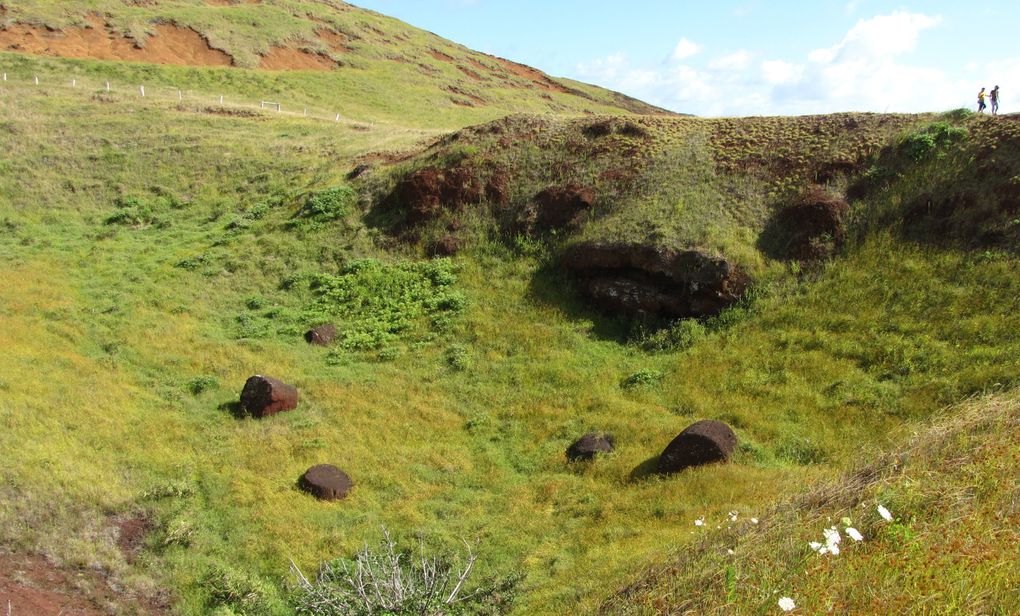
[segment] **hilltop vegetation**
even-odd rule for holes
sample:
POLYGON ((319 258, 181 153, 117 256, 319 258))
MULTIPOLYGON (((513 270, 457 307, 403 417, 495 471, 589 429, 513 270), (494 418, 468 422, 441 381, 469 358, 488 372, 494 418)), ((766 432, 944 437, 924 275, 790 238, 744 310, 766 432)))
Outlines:
MULTIPOLYGON (((6 0, 0 13, 0 51, 21 51, 49 56, 183 65, 187 67, 154 71, 149 67, 118 63, 65 62, 47 65, 59 69, 61 79, 89 74, 134 85, 160 78, 163 84, 206 93, 278 98, 291 107, 310 106, 333 110, 363 121, 385 121, 424 128, 453 128, 497 118, 508 113, 667 113, 615 92, 569 80, 550 77, 530 67, 474 51, 394 19, 341 2, 309 2, 305 0, 262 0, 257 3, 197 0, 165 0, 135 3, 118 0, 94 0, 70 3, 45 0, 6 0), (232 70, 200 68, 234 66, 232 70)), ((4 64, 13 61, 15 70, 26 65, 7 55, 4 64)))
MULTIPOLYGON (((28 84, 25 76, 74 74, 169 84, 187 78, 204 95, 300 86, 310 100, 324 100, 345 71, 300 73, 122 64, 1 54, 13 78, 0 96, 0 277, 7 292, 0 299, 0 546, 101 573, 79 583, 118 590, 114 608, 126 613, 288 614, 301 604, 290 563, 309 574, 323 561, 351 557, 389 532, 398 549, 462 555, 465 539, 478 557, 469 589, 488 589, 477 613, 602 613, 772 612, 780 595, 793 596, 802 610, 871 611, 1015 612, 1015 393, 1020 377, 1020 257, 1020 121, 1015 117, 986 118, 962 112, 908 116, 853 114, 797 118, 700 119, 634 116, 606 107, 599 116, 500 115, 509 109, 548 110, 531 90, 506 89, 507 105, 430 108, 380 92, 358 104, 367 121, 325 122, 258 111, 232 115, 219 106, 28 84), (586 299, 586 282, 564 265, 566 256, 592 244, 690 251, 748 277, 739 299, 694 319, 609 314, 586 299), (726 421, 740 438, 732 463, 655 476, 656 457, 679 431, 699 418, 726 421), (236 401, 246 378, 264 372, 300 388, 298 409, 262 421, 242 415, 236 401), (342 466, 356 486, 344 502, 320 503, 296 488, 302 471, 321 462, 342 466), (806 545, 846 515, 867 538, 838 559, 823 559, 806 545), (567 463, 565 448, 588 431, 610 433, 617 450, 590 463, 567 463), (325 323, 338 325, 338 341, 326 348, 305 344, 304 330, 325 323), (887 526, 873 513, 885 503, 897 517, 887 526), (829 215, 806 230, 802 213, 829 215)), ((65 26, 83 14, 25 1, 5 15, 65 26)), ((98 2, 118 29, 150 20, 155 8, 98 2)), ((248 9, 176 2, 174 24, 199 28, 198 17, 248 9)), ((269 30, 229 45, 232 58, 294 30, 269 30)), ((337 6, 332 16, 385 21, 337 6)), ((367 79, 384 70, 365 63, 367 79)))

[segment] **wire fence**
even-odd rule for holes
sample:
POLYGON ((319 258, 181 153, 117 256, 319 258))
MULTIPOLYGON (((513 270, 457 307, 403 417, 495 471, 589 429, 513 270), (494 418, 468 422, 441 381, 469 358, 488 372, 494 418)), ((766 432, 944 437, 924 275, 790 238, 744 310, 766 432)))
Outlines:
POLYGON ((263 114, 268 117, 275 116, 294 118, 298 117, 319 121, 355 125, 367 128, 371 123, 356 121, 337 112, 314 108, 299 104, 282 102, 276 97, 257 100, 245 100, 239 96, 199 92, 180 87, 157 84, 128 84, 76 76, 62 79, 58 77, 33 75, 27 78, 23 75, 13 75, 0 71, 0 95, 5 89, 18 88, 40 88, 43 94, 47 88, 58 88, 65 91, 74 91, 93 96, 105 96, 115 100, 133 100, 159 102, 173 102, 206 106, 208 111, 245 110, 263 114))

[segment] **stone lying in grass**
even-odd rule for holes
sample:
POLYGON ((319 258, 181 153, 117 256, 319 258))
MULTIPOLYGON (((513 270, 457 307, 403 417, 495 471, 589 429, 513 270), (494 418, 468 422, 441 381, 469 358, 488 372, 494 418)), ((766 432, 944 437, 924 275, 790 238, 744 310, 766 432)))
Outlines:
POLYGON ((688 427, 667 446, 659 458, 658 469, 659 474, 671 474, 690 468, 713 463, 728 461, 737 444, 737 438, 732 429, 725 423, 713 420, 703 420, 695 423, 688 427))
POLYGON ((347 496, 353 487, 353 482, 345 472, 332 465, 323 464, 309 468, 302 476, 298 482, 301 489, 311 494, 320 500, 331 501, 342 500, 347 496))
POLYGON ((614 449, 614 440, 612 436, 603 434, 590 433, 582 437, 575 442, 567 449, 566 453, 568 461, 586 461, 593 460, 597 454, 603 453, 611 453, 614 449))
POLYGON ((292 410, 296 408, 299 396, 297 389, 293 386, 268 376, 257 375, 249 378, 245 384, 240 397, 241 408, 247 413, 256 418, 261 418, 292 410))
POLYGON ((330 324, 325 324, 313 328, 305 333, 305 339, 309 344, 321 346, 327 346, 331 344, 336 337, 338 332, 335 326, 330 324))

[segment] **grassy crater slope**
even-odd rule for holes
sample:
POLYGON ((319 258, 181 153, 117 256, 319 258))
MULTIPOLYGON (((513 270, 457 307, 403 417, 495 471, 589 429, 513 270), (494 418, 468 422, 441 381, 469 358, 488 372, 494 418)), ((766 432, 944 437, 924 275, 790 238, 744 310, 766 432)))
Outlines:
MULTIPOLYGON (((352 185, 344 176, 376 150, 419 148, 424 133, 383 124, 370 129, 259 113, 234 117, 191 105, 9 84, 0 97, 0 267, 0 362, 0 545, 43 553, 66 566, 93 567, 127 594, 166 597, 181 614, 287 614, 293 610, 290 560, 309 573, 321 559, 352 555, 386 526, 402 546, 414 547, 420 533, 437 552, 455 552, 463 539, 479 538, 478 580, 519 577, 513 610, 521 614, 585 613, 607 605, 640 611, 681 611, 689 578, 667 581, 668 571, 615 597, 651 564, 669 562, 701 544, 692 521, 758 517, 766 529, 788 524, 772 503, 834 478, 900 442, 939 409, 984 391, 1020 385, 1020 261, 1014 252, 1020 144, 1015 118, 852 116, 788 119, 635 121, 643 131, 589 131, 587 122, 518 117, 503 122, 504 137, 538 125, 537 137, 497 155, 499 134, 467 129, 393 169, 377 165, 352 185), (757 278, 756 294, 718 317, 646 335, 585 306, 555 260, 560 248, 590 236, 703 246, 741 261, 757 278), (377 200, 404 174, 427 165, 450 168, 473 161, 487 171, 504 164, 513 209, 562 176, 604 182, 594 214, 569 234, 506 235, 499 208, 488 202, 464 204, 409 234, 400 205, 377 200), (803 264, 772 257, 757 241, 774 212, 805 183, 850 196, 854 234, 831 259, 803 264), (648 474, 659 452, 687 424, 708 417, 733 425, 742 443, 732 463, 662 478, 648 474), (236 399, 246 377, 262 371, 296 384, 303 394, 299 410, 261 422, 236 415, 236 399), (357 484, 347 501, 324 505, 295 488, 301 472, 319 462, 342 466, 357 484), (591 429, 614 433, 619 449, 589 465, 567 464, 564 449, 591 429), (425 262, 420 253, 428 234, 446 231, 455 216, 465 242, 456 258, 425 262), (327 315, 352 335, 333 348, 308 347, 300 333, 327 315), (148 530, 137 551, 125 552, 118 541, 123 520, 139 520, 148 530), (603 175, 609 160, 633 171, 632 182, 603 175)), ((749 611, 772 609, 771 593, 794 594, 802 606, 822 605, 828 598, 794 559, 770 568, 759 554, 799 555, 777 539, 734 566, 732 600, 749 611)), ((1009 466, 983 470, 983 450, 950 449, 973 464, 972 482, 994 503, 1009 502, 1009 466)), ((979 544, 990 561, 1006 562, 1014 546, 959 532, 947 551, 966 555, 979 544)), ((713 576, 695 605, 719 606, 719 578, 713 576)), ((989 592, 981 604, 989 611, 1011 612, 1009 597, 989 592)), ((921 544, 870 541, 875 556, 921 544)), ((912 511, 908 494, 885 502, 901 517, 912 511)), ((19 58, 28 74, 63 61, 19 58)), ((904 559, 906 581, 923 574, 921 559, 904 559)), ((989 508, 974 506, 973 516, 990 528, 989 508)), ((1017 455, 1011 442, 997 441, 1004 457, 1017 455)))
MULTIPOLYGON (((394 19, 341 2, 316 2, 305 0, 264 0, 258 3, 193 0, 166 0, 134 3, 117 0, 91 0, 87 2, 52 2, 48 0, 5 0, 0 11, 0 50, 63 57, 198 66, 234 65, 237 70, 177 70, 168 85, 210 92, 208 80, 215 79, 228 89, 233 83, 266 80, 277 88, 261 92, 265 97, 275 92, 285 105, 309 104, 332 109, 360 119, 386 119, 437 127, 452 127, 492 119, 511 112, 545 113, 667 113, 615 92, 569 80, 550 77, 533 68, 474 51, 394 19), (274 74, 260 77, 239 69, 266 69, 274 74), (442 114, 457 116, 460 123, 442 123, 442 114)), ((106 77, 127 77, 130 69, 116 64, 101 65, 106 77)))

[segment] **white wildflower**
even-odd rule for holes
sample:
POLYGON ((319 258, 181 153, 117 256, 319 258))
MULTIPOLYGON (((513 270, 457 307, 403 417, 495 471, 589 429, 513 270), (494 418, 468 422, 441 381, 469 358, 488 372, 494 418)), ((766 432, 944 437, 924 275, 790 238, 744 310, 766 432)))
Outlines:
POLYGON ((729 517, 730 521, 735 522, 737 521, 738 517, 738 512, 736 511, 730 511, 729 513, 729 517))
POLYGON ((782 597, 778 602, 780 609, 785 612, 789 612, 795 609, 796 605, 793 599, 789 597, 782 597))
POLYGON ((757 525, 759 522, 760 521, 756 518, 751 518, 751 520, 752 524, 757 525))
POLYGON ((704 516, 700 517, 702 518, 697 519, 694 521, 694 525, 700 527, 704 526, 704 516))
POLYGON ((730 549, 728 549, 727 552, 727 554, 732 556, 733 555, 735 554, 734 550, 730 549))
POLYGON ((877 510, 881 517, 887 521, 891 523, 894 519, 892 515, 888 509, 881 505, 878 505, 877 510))
POLYGON ((849 537, 858 542, 863 541, 863 536, 857 529, 852 527, 848 527, 845 532, 849 537))
POLYGON ((836 527, 832 527, 827 529, 823 530, 823 534, 825 538, 826 544, 830 546, 839 544, 841 541, 841 536, 839 532, 836 527))
POLYGON ((822 550, 823 549, 823 545, 819 542, 811 541, 813 542, 809 542, 809 546, 812 550, 813 551, 818 552, 822 550))

